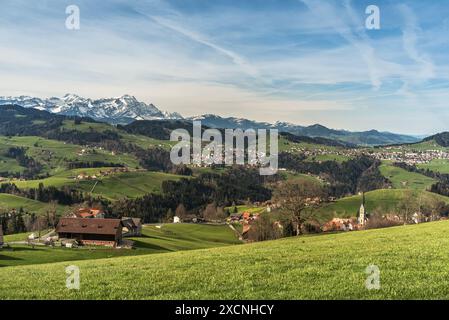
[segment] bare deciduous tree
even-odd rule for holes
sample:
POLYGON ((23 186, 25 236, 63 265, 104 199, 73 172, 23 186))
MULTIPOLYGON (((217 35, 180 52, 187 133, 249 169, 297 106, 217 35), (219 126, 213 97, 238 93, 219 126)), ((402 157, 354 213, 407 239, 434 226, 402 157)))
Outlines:
POLYGON ((186 218, 187 214, 187 212, 183 204, 182 203, 178 205, 175 212, 175 215, 179 217, 181 220, 186 218))
POLYGON ((291 216, 292 222, 295 227, 296 236, 301 234, 304 223, 308 221, 316 221, 316 209, 321 206, 325 199, 325 193, 323 189, 319 184, 309 181, 288 181, 290 182, 285 182, 274 191, 274 198, 281 206, 282 210, 291 216))

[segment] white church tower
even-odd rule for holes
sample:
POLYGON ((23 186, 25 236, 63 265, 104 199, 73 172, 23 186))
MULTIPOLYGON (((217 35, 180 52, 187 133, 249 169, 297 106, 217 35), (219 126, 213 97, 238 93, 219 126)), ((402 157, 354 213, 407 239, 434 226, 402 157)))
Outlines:
POLYGON ((358 216, 358 224, 362 226, 364 226, 366 222, 366 215, 365 200, 365 196, 363 192, 362 194, 362 203, 359 209, 358 216))

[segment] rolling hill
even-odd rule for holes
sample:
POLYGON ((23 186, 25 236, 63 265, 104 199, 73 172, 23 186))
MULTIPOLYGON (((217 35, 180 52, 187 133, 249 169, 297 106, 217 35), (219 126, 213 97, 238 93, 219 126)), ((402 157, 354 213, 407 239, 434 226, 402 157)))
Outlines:
POLYGON ((66 186, 89 193, 95 196, 102 196, 107 199, 113 200, 117 200, 121 198, 135 198, 153 192, 160 192, 163 181, 170 180, 179 180, 182 176, 160 172, 140 171, 117 173, 106 176, 101 176, 101 172, 106 172, 114 168, 81 168, 77 169, 67 170, 45 179, 21 181, 12 181, 16 186, 22 189, 33 188, 37 188, 41 182, 46 187, 52 186, 60 188, 66 186), (74 178, 81 174, 98 177, 96 179, 88 180, 77 180, 74 178))
MULTIPOLYGON (((34 248, 21 244, 11 244, 12 250, 0 251, 0 267, 41 264, 77 260, 91 260, 126 256, 145 255, 159 253, 198 249, 218 247, 241 244, 236 235, 227 225, 183 224, 160 224, 156 225, 149 225, 143 226, 142 233, 142 237, 130 238, 135 241, 135 249, 124 249, 120 250, 102 247, 82 247, 74 250, 58 247, 53 248, 38 246, 34 248)), ((4 242, 11 242, 24 241, 31 232, 18 234, 8 235, 4 237, 4 242)))
POLYGON ((382 175, 387 178, 391 181, 394 188, 399 189, 409 189, 426 190, 433 184, 437 182, 437 180, 418 173, 408 171, 398 167, 392 165, 386 164, 382 164, 379 168, 382 175))
POLYGON ((277 122, 273 124, 232 117, 222 117, 215 115, 207 114, 201 116, 191 117, 187 119, 192 120, 199 120, 205 125, 214 128, 240 128, 244 129, 251 128, 255 129, 262 128, 270 128, 277 129, 281 132, 287 132, 299 136, 305 136, 317 138, 325 138, 333 140, 341 141, 352 144, 368 146, 409 143, 413 143, 419 141, 416 137, 386 132, 381 132, 374 130, 359 132, 353 132, 342 130, 331 129, 319 124, 308 126, 304 126, 283 122, 277 122))
MULTIPOLYGON (((384 212, 393 211, 402 200, 408 195, 420 196, 424 199, 427 199, 449 203, 449 198, 441 195, 421 190, 401 189, 381 189, 365 193, 366 207, 369 213, 370 212, 380 207, 384 212)), ((334 202, 324 206, 318 210, 318 215, 323 223, 335 217, 340 217, 345 218, 356 217, 357 213, 362 202, 362 195, 356 195, 339 199, 334 202)))
MULTIPOLYGON (((9 210, 14 209, 18 210, 22 208, 26 211, 35 213, 40 214, 45 214, 50 208, 50 204, 30 199, 13 195, 0 193, 0 208, 9 210)), ((68 210, 67 206, 60 205, 56 205, 56 210, 58 214, 62 214, 68 210)))
POLYGON ((447 268, 449 261, 449 251, 440 249, 449 246, 449 220, 433 223, 348 233, 300 237, 236 246, 119 258, 54 263, 2 268, 0 274, 0 299, 125 299, 215 299, 448 299, 449 272, 447 268), (68 290, 65 286, 66 277, 65 268, 69 265, 79 266, 81 274, 81 290, 68 290), (377 266, 380 271, 380 290, 367 290, 365 285, 368 275, 365 270, 371 265, 377 266))

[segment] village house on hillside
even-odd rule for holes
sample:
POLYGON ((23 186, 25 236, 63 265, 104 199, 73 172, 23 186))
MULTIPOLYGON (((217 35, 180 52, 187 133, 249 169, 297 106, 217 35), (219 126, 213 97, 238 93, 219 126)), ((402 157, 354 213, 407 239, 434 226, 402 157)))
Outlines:
POLYGON ((106 219, 84 218, 61 218, 56 228, 56 231, 60 240, 64 239, 69 240, 76 240, 79 244, 88 245, 98 245, 111 246, 115 247, 122 242, 122 223, 120 219, 106 219))
POLYGON ((105 214, 104 211, 98 208, 81 208, 69 215, 69 217, 74 218, 92 218, 101 219, 105 218, 105 214))

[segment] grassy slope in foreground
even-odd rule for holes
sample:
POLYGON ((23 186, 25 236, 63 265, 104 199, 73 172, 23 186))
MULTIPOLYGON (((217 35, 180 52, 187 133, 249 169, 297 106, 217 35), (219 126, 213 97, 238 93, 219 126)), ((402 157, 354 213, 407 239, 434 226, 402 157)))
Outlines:
POLYGON ((444 249, 449 246, 449 220, 435 223, 366 231, 294 238, 229 247, 132 257, 3 268, 0 273, 0 299, 28 298, 55 299, 344 299, 412 299, 449 298, 449 251, 444 249), (67 290, 65 286, 66 275, 65 267, 73 263, 81 268, 81 290, 67 290), (373 263, 381 269, 380 290, 369 290, 365 289, 366 267, 373 263))

